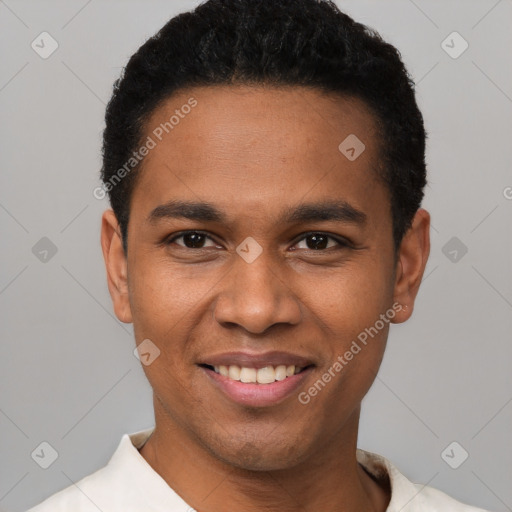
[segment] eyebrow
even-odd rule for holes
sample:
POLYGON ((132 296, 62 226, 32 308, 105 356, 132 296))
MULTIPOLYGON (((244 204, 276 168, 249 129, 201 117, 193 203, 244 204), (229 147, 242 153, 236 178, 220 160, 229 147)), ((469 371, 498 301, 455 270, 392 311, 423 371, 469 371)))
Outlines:
MULTIPOLYGON (((312 203, 303 203, 295 207, 286 208, 279 218, 281 222, 290 223, 301 223, 320 221, 337 221, 360 225, 364 225, 368 219, 366 214, 345 201, 321 201, 312 203)), ((228 216, 210 203, 202 202, 172 200, 153 209, 147 218, 148 222, 154 224, 160 219, 183 218, 196 221, 207 221, 221 223, 226 223, 228 216)))

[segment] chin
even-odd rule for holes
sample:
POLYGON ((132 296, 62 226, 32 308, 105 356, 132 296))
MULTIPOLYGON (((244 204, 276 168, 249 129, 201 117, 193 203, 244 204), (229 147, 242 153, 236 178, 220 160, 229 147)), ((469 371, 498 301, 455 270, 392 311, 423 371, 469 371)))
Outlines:
POLYGON ((284 440, 262 435, 260 440, 249 439, 241 437, 237 439, 233 436, 228 440, 219 438, 213 447, 211 444, 207 447, 214 457, 223 461, 231 466, 247 471, 275 471, 288 469, 297 465, 306 457, 304 442, 288 437, 284 440))
POLYGON ((218 457, 231 466, 247 471, 261 472, 266 471, 274 471, 285 470, 296 465, 296 461, 275 453, 262 453, 260 449, 247 447, 237 454, 217 454, 218 457))

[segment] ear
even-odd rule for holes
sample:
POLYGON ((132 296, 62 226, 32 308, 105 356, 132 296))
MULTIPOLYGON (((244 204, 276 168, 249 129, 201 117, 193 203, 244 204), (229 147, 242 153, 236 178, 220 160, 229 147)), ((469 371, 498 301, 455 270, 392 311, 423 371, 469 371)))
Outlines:
POLYGON ((392 321, 394 323, 402 323, 409 319, 413 312, 415 299, 418 292, 430 252, 430 215, 426 210, 419 208, 413 219, 411 226, 404 236, 400 246, 396 267, 396 274, 394 290, 394 301, 402 305, 402 309, 397 313, 392 321))
POLYGON ((106 268, 108 287, 113 303, 114 311, 118 319, 125 323, 132 323, 132 316, 129 301, 127 274, 127 260, 123 249, 121 231, 116 217, 112 209, 105 211, 102 216, 101 237, 101 244, 106 268))

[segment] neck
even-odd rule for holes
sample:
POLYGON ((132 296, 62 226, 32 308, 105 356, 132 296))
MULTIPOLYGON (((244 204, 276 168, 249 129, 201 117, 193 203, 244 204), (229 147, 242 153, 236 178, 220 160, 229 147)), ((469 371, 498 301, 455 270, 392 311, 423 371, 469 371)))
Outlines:
POLYGON ((356 461, 356 448, 359 413, 359 408, 334 438, 318 448, 312 456, 291 468, 269 471, 253 471, 230 465, 215 457, 188 432, 175 424, 157 405, 155 399, 155 431, 139 452, 150 465, 182 499, 199 512, 221 512, 226 510, 226 502, 241 512, 254 512, 264 510, 279 510, 283 512, 295 512, 307 510, 341 511, 345 512, 366 511, 384 512, 389 502, 390 491, 373 480, 356 461))

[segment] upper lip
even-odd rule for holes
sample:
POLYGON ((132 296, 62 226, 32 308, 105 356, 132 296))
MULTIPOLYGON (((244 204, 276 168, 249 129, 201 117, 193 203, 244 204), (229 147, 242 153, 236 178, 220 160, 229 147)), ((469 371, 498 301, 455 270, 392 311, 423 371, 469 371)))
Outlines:
POLYGON ((299 355, 281 351, 271 351, 262 353, 236 351, 212 355, 204 358, 199 364, 204 364, 212 366, 223 366, 237 365, 241 367, 254 368, 262 368, 266 366, 292 365, 303 368, 312 365, 313 361, 308 358, 299 355))

